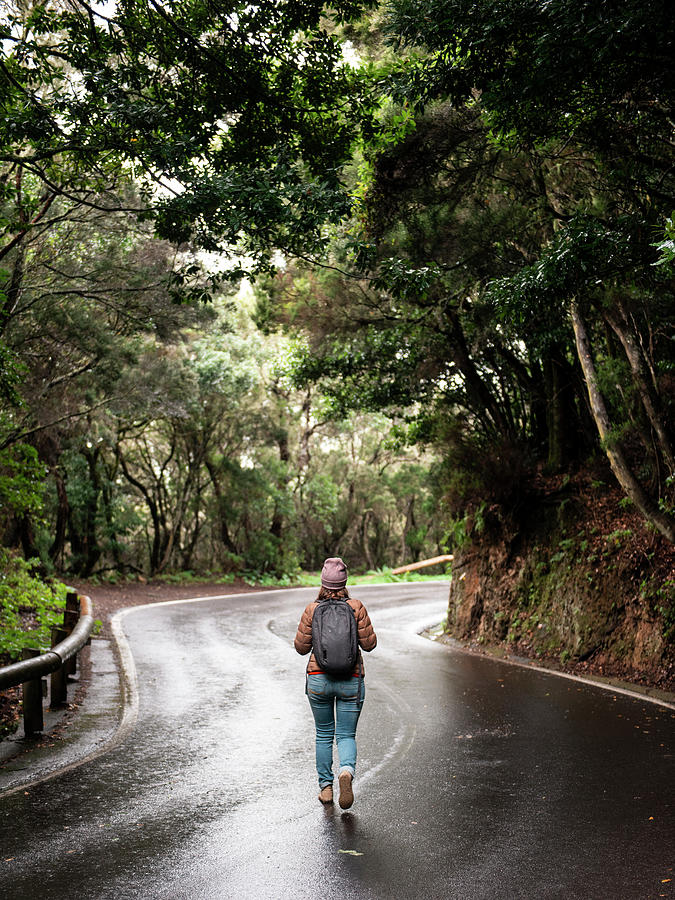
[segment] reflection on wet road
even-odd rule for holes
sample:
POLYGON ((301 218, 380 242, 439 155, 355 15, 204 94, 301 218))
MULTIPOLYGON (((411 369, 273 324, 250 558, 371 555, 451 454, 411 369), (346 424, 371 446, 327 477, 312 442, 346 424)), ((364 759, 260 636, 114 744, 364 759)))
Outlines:
POLYGON ((355 806, 347 813, 318 804, 313 761, 313 725, 304 693, 304 661, 291 648, 297 622, 312 590, 291 590, 134 609, 122 621, 136 664, 139 689, 138 721, 130 737, 113 751, 80 768, 0 800, 0 897, 5 898, 220 898, 459 898, 647 898, 665 896, 672 883, 674 825, 672 804, 675 711, 611 692, 455 651, 417 636, 414 629, 441 619, 445 612, 447 585, 424 584, 353 589, 368 606, 380 643, 366 659, 367 697, 358 732, 359 758, 355 806))

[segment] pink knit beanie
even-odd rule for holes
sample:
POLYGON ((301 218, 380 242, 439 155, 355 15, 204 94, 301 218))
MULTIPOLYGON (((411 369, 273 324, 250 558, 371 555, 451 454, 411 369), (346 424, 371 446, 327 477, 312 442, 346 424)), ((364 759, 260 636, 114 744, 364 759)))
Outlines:
POLYGON ((325 560, 321 574, 321 582, 322 586, 328 589, 336 590, 342 588, 346 585, 348 574, 346 565, 341 558, 329 558, 325 560))

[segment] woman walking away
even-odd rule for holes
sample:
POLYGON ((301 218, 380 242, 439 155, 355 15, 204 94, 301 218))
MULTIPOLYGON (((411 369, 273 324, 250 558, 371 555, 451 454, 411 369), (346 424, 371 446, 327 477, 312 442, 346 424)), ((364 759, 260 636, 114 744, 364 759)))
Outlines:
POLYGON ((377 641, 368 613, 359 600, 350 597, 346 589, 347 569, 341 558, 327 558, 324 563, 321 575, 321 587, 317 599, 308 604, 301 617, 294 643, 296 651, 303 656, 312 650, 307 669, 307 693, 316 728, 316 764, 320 790, 319 799, 324 805, 333 803, 333 741, 336 740, 340 767, 338 780, 340 789, 339 804, 342 809, 350 808, 354 800, 352 783, 356 765, 356 729, 365 694, 363 662, 360 650, 370 651, 375 648, 377 641))

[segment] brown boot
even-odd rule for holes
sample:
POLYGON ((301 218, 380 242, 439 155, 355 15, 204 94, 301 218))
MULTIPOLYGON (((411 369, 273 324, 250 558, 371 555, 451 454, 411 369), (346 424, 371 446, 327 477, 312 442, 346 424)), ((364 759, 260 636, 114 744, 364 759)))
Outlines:
POLYGON ((349 809, 352 805, 354 801, 354 795, 352 785, 353 778, 351 772, 345 770, 340 773, 338 781, 340 789, 339 804, 342 809, 349 809))
POLYGON ((327 805, 333 803, 333 788, 330 784, 323 787, 318 796, 318 798, 322 803, 327 805))

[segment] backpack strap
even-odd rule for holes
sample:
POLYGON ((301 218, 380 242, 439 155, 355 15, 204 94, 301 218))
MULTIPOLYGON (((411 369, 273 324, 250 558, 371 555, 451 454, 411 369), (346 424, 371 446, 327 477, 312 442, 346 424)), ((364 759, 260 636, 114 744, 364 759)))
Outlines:
POLYGON ((359 668, 358 685, 357 702, 362 705, 363 701, 363 686, 364 682, 363 665, 363 661, 361 651, 359 647, 359 668))
MULTIPOLYGON (((311 647, 305 673, 305 694, 308 695, 309 693, 308 686, 309 668, 309 664, 314 649, 315 648, 311 647)), ((324 598, 321 600, 317 601, 317 607, 322 603, 327 601, 328 598, 324 598)))

